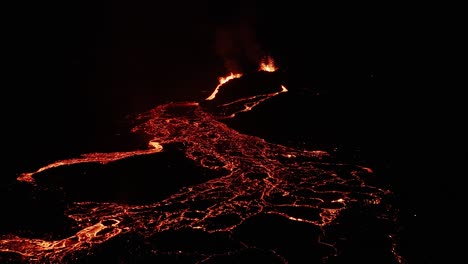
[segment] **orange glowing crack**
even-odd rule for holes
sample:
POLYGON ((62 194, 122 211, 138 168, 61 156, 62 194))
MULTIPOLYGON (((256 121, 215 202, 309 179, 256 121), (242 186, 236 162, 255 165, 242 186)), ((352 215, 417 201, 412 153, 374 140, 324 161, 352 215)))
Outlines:
POLYGON ((284 85, 281 85, 281 91, 273 93, 261 95, 251 96, 252 97, 242 98, 237 100, 221 105, 221 107, 224 107, 236 104, 242 103, 244 104, 244 108, 234 112, 228 116, 221 117, 224 118, 231 118, 235 117, 238 113, 250 111, 251 110, 258 105, 267 100, 281 93, 287 92, 288 91, 284 85))

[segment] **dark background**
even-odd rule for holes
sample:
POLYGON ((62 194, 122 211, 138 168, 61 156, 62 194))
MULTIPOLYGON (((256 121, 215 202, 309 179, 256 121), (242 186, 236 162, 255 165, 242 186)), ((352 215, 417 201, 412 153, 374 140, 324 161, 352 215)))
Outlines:
MULTIPOLYGON (((217 84, 217 78, 228 73, 223 52, 219 52, 218 31, 227 31, 227 36, 221 44, 242 42, 250 46, 234 52, 234 59, 245 66, 246 54, 255 50, 272 55, 281 68, 288 88, 316 101, 319 94, 331 102, 330 107, 324 107, 323 113, 340 112, 351 116, 340 121, 350 124, 358 122, 386 137, 381 143, 392 142, 391 145, 418 135, 418 123, 425 124, 434 117, 438 107, 426 99, 432 91, 422 82, 422 78, 435 78, 428 70, 436 56, 424 37, 431 28, 431 21, 414 15, 415 10, 399 6, 278 3, 269 3, 265 1, 239 1, 230 3, 196 2, 117 2, 81 3, 73 2, 68 3, 30 4, 13 8, 8 23, 5 54, 8 60, 4 86, 8 131, 14 138, 21 156, 61 152, 65 150, 93 146, 99 137, 112 131, 124 115, 148 109, 161 102, 185 100, 201 100, 209 95, 217 84), (229 28, 247 28, 254 37, 246 37, 244 33, 229 33, 229 28)), ((305 124, 308 114, 305 108, 297 117, 305 124)), ((372 132, 361 138, 373 138, 372 132)))
MULTIPOLYGON (((397 193, 402 210, 404 245, 414 256, 415 263, 430 263, 438 257, 444 258, 453 254, 451 241, 452 229, 456 224, 456 201, 460 199, 459 185, 461 175, 455 168, 462 163, 455 151, 459 145, 461 107, 453 93, 446 74, 450 65, 447 61, 451 56, 452 27, 445 18, 445 10, 438 7, 380 4, 328 4, 254 1, 214 2, 114 2, 86 3, 74 1, 65 3, 30 3, 9 8, 3 40, 6 69, 4 73, 3 92, 4 153, 7 158, 1 183, 14 179, 19 172, 28 171, 55 160, 89 151, 99 151, 99 146, 121 128, 127 114, 142 112, 162 102, 189 100, 204 100, 217 84, 217 78, 227 73, 225 57, 220 52, 217 32, 234 27, 246 27, 256 37, 245 42, 257 45, 255 50, 273 56, 281 70, 282 77, 290 92, 298 97, 302 106, 289 108, 279 116, 264 120, 262 124, 271 129, 280 129, 282 121, 297 120, 301 125, 282 130, 291 135, 313 138, 313 145, 331 144, 352 152, 382 175, 397 193)), ((239 65, 250 71, 250 46, 236 53, 239 65)), ((237 42, 246 36, 227 33, 237 42)))

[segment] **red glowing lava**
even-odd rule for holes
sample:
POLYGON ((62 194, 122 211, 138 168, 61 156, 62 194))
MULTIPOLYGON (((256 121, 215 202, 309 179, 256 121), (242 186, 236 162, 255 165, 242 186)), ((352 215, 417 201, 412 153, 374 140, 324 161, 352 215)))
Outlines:
MULTIPOLYGON (((221 86, 233 79, 236 79, 242 77, 243 73, 233 73, 231 72, 230 74, 224 77, 221 77, 217 80, 219 80, 219 84, 218 85, 213 92, 206 100, 213 100, 216 96, 221 86)), ((278 69, 275 65, 275 64, 274 60, 270 57, 269 56, 265 58, 260 62, 259 71, 274 72, 278 69)))
MULTIPOLYGON (((46 165, 34 172, 21 174, 17 180, 31 184, 36 184, 34 177, 54 168, 93 163, 105 165, 124 159, 164 152, 166 145, 181 144, 184 156, 202 168, 215 172, 223 171, 222 176, 184 188, 159 201, 143 205, 112 202, 80 201, 71 202, 64 214, 75 223, 74 233, 64 239, 54 240, 7 235, 0 237, 0 252, 8 252, 21 255, 30 262, 45 263, 63 263, 65 259, 90 249, 122 234, 135 233, 144 238, 149 238, 164 231, 187 229, 198 230, 208 234, 221 233, 232 233, 249 220, 261 214, 271 215, 323 229, 333 223, 342 211, 357 205, 378 205, 389 191, 367 184, 363 179, 373 173, 369 168, 333 162, 325 151, 298 149, 268 142, 261 138, 240 133, 220 121, 218 117, 208 113, 196 102, 162 104, 136 117, 137 124, 131 132, 142 133, 151 138, 148 142, 148 149, 123 152, 85 154, 78 158, 62 160, 46 165)), ((219 107, 229 107, 233 104, 244 105, 229 116, 249 110, 271 97, 288 90, 282 85, 280 90, 274 93, 248 97, 224 104, 219 107)), ((231 73, 228 77, 220 78, 220 83, 206 100, 214 99, 222 84, 242 75, 231 73)), ((264 71, 276 71, 273 61, 270 57, 259 68, 264 71)), ((217 253, 212 256, 193 254, 199 263, 221 253, 217 253)), ((189 254, 176 249, 172 254, 189 254)), ((242 242, 243 247, 249 247, 248 242, 242 242)), ((187 177, 199 177, 199 175, 183 175, 187 177)), ((276 251, 279 259, 285 259, 276 251)), ((68 175, 61 175, 65 181, 68 175)), ((232 253, 228 250, 224 254, 228 255, 232 253)))

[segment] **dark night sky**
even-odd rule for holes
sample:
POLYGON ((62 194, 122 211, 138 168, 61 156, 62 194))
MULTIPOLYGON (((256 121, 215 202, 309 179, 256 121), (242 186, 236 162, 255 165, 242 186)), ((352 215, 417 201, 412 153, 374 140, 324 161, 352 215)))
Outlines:
MULTIPOLYGON (((457 158, 451 152, 458 126, 449 124, 447 116, 456 116, 458 109, 455 103, 445 107, 448 91, 437 88, 441 73, 437 70, 447 54, 439 51, 438 39, 450 39, 441 18, 436 12, 428 13, 420 7, 366 4, 326 4, 255 1, 236 1, 225 3, 167 1, 87 3, 65 1, 60 3, 30 3, 13 8, 7 25, 6 54, 8 65, 3 84, 5 140, 11 142, 7 174, 12 175, 22 166, 37 167, 37 157, 51 162, 69 150, 92 150, 98 139, 113 129, 124 115, 148 109, 158 103, 176 100, 199 100, 206 97, 217 84, 217 77, 227 73, 223 53, 217 33, 243 27, 247 33, 226 33, 235 41, 253 44, 236 53, 240 57, 237 63, 249 70, 252 49, 272 55, 283 71, 289 89, 300 91, 308 96, 318 93, 329 95, 329 100, 343 103, 335 111, 348 111, 350 106, 356 106, 358 117, 370 130, 362 129, 362 138, 376 138, 380 141, 375 156, 391 163, 391 174, 398 174, 410 202, 423 206, 423 214, 434 208, 444 207, 445 201, 457 199, 458 194, 452 190, 452 183, 437 181, 438 177, 446 177, 454 182, 456 173, 448 167, 435 164, 455 163, 457 158), (447 127, 443 133, 434 132, 441 127, 447 127), (250 32, 255 38, 244 39, 250 32)), ((444 218, 439 214, 428 226, 444 218)), ((370 139, 368 145, 376 143, 370 139)))

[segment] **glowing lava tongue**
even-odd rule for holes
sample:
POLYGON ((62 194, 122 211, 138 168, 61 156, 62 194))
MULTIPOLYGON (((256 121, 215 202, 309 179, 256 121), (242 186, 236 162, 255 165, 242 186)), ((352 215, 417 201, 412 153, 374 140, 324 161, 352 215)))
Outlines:
MULTIPOLYGON (((216 96, 221 86, 233 79, 240 78, 244 74, 240 73, 233 73, 231 72, 230 74, 224 77, 220 77, 218 86, 216 87, 214 91, 206 100, 213 100, 216 96)), ((260 62, 259 71, 271 72, 275 72, 278 68, 275 65, 274 61, 270 56, 266 57, 260 62)))
MULTIPOLYGON (((212 104, 207 104, 209 105, 207 109, 213 116, 219 119, 233 118, 239 113, 249 111, 261 103, 277 95, 288 91, 284 85, 278 85, 273 91, 268 83, 269 82, 262 82, 255 84, 261 86, 258 90, 251 90, 248 94, 237 89, 234 89, 234 97, 232 93, 233 91, 229 89, 225 89, 222 91, 229 90, 228 92, 220 97, 219 92, 221 88, 229 87, 229 85, 223 86, 233 79, 238 79, 244 75, 240 73, 231 73, 225 77, 220 77, 218 86, 216 87, 214 91, 205 101, 217 101, 212 104)), ((272 58, 267 56, 263 58, 260 62, 258 70, 259 72, 268 73, 276 72, 278 68, 272 58)), ((235 87, 238 88, 247 88, 245 87, 235 87)), ((258 76, 267 76, 262 74, 258 76)))
POLYGON ((243 75, 239 73, 239 74, 230 73, 228 76, 224 77, 221 77, 217 80, 219 80, 219 84, 218 85, 215 89, 213 93, 207 98, 205 99, 207 100, 211 100, 215 98, 221 86, 226 83, 233 79, 239 78, 243 75))

